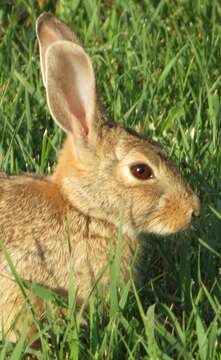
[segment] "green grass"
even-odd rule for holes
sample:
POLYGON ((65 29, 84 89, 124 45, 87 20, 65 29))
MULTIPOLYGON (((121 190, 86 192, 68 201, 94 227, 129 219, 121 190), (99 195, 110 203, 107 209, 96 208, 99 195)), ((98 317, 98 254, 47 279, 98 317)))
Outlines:
MULTIPOLYGON (((147 252, 144 288, 139 292, 130 280, 119 292, 117 277, 118 253, 110 266, 111 275, 110 294, 110 314, 105 310, 101 295, 98 299, 91 297, 87 324, 82 325, 82 311, 75 311, 74 291, 70 291, 69 298, 62 306, 66 306, 69 314, 66 319, 59 319, 53 311, 52 302, 64 303, 63 299, 54 299, 54 295, 40 288, 33 289, 40 296, 47 299, 47 321, 38 323, 39 333, 44 351, 36 353, 38 359, 198 359, 202 360, 221 359, 221 6, 219 0, 185 0, 169 1, 145 0, 141 1, 123 0, 108 1, 78 0, 43 1, 19 0, 15 1, 1 0, 0 15, 0 169, 9 173, 29 171, 45 174, 50 172, 63 138, 62 132, 55 126, 48 113, 45 102, 45 94, 39 72, 39 59, 34 26, 36 17, 44 10, 51 11, 75 30, 91 57, 96 70, 98 88, 103 106, 109 118, 141 130, 164 145, 194 189, 198 192, 202 205, 201 218, 194 223, 190 230, 171 239, 151 237, 147 239, 147 252)), ((23 353, 30 347, 24 343, 28 326, 25 322, 23 335, 15 346, 3 340, 0 346, 0 359, 22 359, 23 353)))

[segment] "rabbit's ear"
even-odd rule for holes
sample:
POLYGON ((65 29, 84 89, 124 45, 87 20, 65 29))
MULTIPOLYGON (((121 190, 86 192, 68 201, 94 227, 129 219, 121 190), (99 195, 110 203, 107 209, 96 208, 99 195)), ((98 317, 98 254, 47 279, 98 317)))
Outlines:
POLYGON ((95 107, 95 78, 93 68, 89 57, 81 47, 69 41, 57 41, 50 46, 46 52, 45 67, 45 80, 48 106, 53 117, 65 131, 72 134, 76 137, 86 136, 90 131, 92 127, 92 122, 94 117, 95 107))
POLYGON ((81 137, 86 135, 90 132, 95 108, 95 78, 93 68, 89 57, 79 44, 79 41, 69 28, 49 14, 44 13, 37 20, 36 28, 40 51, 42 76, 47 95, 47 102, 51 113, 54 119, 65 131, 81 137))
POLYGON ((36 24, 36 31, 39 44, 40 55, 40 59, 42 75, 44 84, 45 84, 45 58, 46 52, 49 46, 53 43, 57 41, 63 40, 67 40, 77 44, 79 44, 79 41, 77 37, 67 26, 51 15, 47 13, 43 13, 38 17, 36 24))

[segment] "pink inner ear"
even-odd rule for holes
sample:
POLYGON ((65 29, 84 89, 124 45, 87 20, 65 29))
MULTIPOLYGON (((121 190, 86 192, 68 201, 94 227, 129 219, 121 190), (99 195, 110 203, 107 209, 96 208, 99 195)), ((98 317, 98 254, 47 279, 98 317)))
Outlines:
MULTIPOLYGON (((77 114, 76 112, 76 116, 81 126, 80 129, 81 136, 87 136, 89 132, 89 130, 87 126, 86 119, 85 121, 86 116, 84 112, 84 114, 79 114, 81 113, 77 114)), ((75 128, 73 125, 73 131, 75 134, 75 128)), ((77 135, 76 133, 75 135, 77 135)))
POLYGON ((68 41, 57 41, 48 48, 46 55, 46 88, 49 108, 54 118, 63 128, 63 129, 77 137, 80 136, 86 136, 90 131, 93 119, 95 102, 95 82, 94 75, 91 63, 87 55, 80 46, 74 44, 68 41))
MULTIPOLYGON (((61 63, 60 74, 57 72, 58 79, 62 92, 63 100, 66 104, 67 108, 69 108, 69 112, 74 116, 73 122, 77 122, 80 123, 80 134, 86 136, 89 132, 86 115, 87 117, 88 97, 90 95, 88 91, 88 82, 85 87, 86 80, 82 81, 81 76, 83 77, 80 70, 82 64, 80 64, 78 69, 78 61, 82 62, 77 58, 75 66, 71 63, 69 59, 63 58, 61 55, 60 65, 61 63)), ((76 128, 75 124, 72 124, 73 132, 76 128)))

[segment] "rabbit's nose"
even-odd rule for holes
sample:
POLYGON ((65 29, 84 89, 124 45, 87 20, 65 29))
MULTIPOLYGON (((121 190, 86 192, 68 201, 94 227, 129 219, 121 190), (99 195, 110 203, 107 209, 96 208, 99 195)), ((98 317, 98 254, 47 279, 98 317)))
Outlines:
POLYGON ((192 217, 198 217, 200 214, 200 203, 199 198, 195 195, 193 195, 192 204, 192 217))

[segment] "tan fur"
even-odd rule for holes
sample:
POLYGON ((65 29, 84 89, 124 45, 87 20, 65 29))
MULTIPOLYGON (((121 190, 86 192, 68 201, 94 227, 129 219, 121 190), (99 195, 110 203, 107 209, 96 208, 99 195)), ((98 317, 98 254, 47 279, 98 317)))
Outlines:
MULTIPOLYGON (((122 239, 121 274, 123 278, 127 277, 129 267, 138 246, 142 250, 143 233, 171 234, 186 228, 189 224, 193 215, 199 215, 199 200, 179 174, 173 164, 159 145, 133 131, 117 125, 111 125, 106 122, 95 103, 95 91, 81 80, 81 75, 87 74, 92 85, 94 76, 89 58, 82 49, 71 45, 70 40, 77 41, 74 35, 70 38, 70 30, 49 15, 43 15, 38 22, 37 27, 43 65, 42 70, 49 104, 53 103, 57 87, 60 87, 60 93, 52 112, 55 119, 68 134, 67 139, 61 152, 54 173, 51 177, 11 176, 0 175, 0 232, 1 240, 11 257, 19 275, 25 280, 32 281, 63 294, 67 293, 70 267, 74 270, 75 284, 79 301, 86 301, 95 282, 107 265, 110 255, 110 247, 115 251, 118 235, 118 227, 121 227, 122 239), (130 166, 135 163, 147 163, 152 169, 154 177, 145 181, 141 181, 131 175, 130 166), (62 65, 62 59, 67 60, 70 53, 72 58, 65 78, 52 70, 66 71, 58 68, 56 62, 62 65), (78 98, 78 110, 70 108, 72 87, 78 98), (57 86, 48 91, 47 69, 53 81, 57 86), (86 60, 81 67, 78 63, 78 54, 86 60), (63 110, 63 106, 67 107, 64 113, 66 117, 62 121, 59 117, 63 110), (51 64, 49 53, 53 54, 53 64, 51 64), (78 72, 78 79, 72 74, 78 72), (81 131, 83 126, 88 131, 81 131)), ((16 315, 21 307, 25 306, 23 296, 11 273, 3 250, 0 254, 0 314, 5 330, 9 330, 16 315)), ((43 302, 30 294, 39 317, 43 316, 44 310, 43 302)), ((105 272, 101 280, 104 285, 108 285, 109 273, 105 272)), ((22 320, 16 323, 16 330, 21 330, 22 320)), ((15 339, 15 332, 11 331, 8 337, 15 339)), ((135 280, 139 280, 139 272, 135 271, 135 280)))

